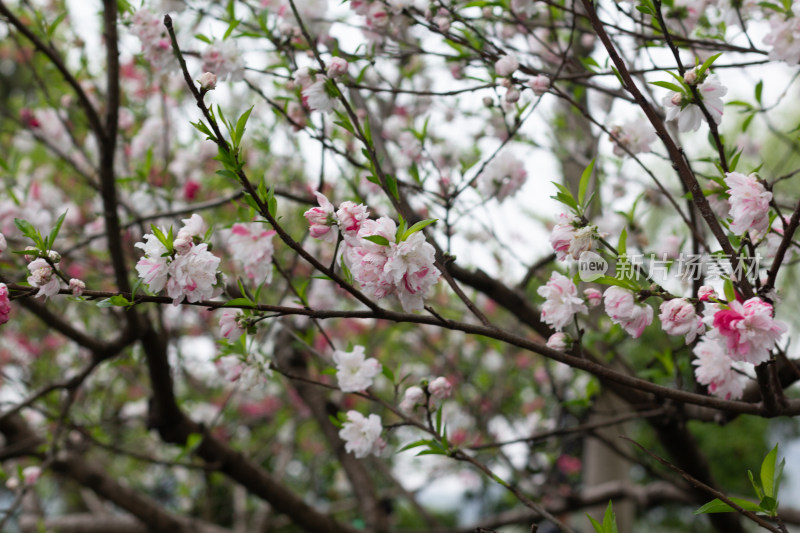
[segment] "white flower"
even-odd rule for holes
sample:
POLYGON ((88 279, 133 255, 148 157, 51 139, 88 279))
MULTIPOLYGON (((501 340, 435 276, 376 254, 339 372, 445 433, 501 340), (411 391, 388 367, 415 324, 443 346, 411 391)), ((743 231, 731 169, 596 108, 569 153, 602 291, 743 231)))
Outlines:
POLYGON ((215 297, 217 278, 217 269, 221 260, 207 250, 207 244, 203 243, 193 247, 183 255, 177 255, 169 264, 169 278, 167 282, 167 291, 175 306, 186 298, 190 302, 197 302, 215 297))
POLYGON ((330 62, 328 66, 327 73, 328 77, 333 78, 338 77, 347 73, 348 66, 348 62, 344 58, 338 57, 333 57, 330 62))
POLYGON ((496 157, 488 164, 477 178, 477 186, 481 193, 488 198, 494 196, 501 202, 518 191, 526 181, 527 175, 523 162, 509 152, 503 152, 496 157))
POLYGON ((547 299, 542 308, 541 319, 559 332, 568 324, 576 313, 587 313, 588 309, 581 298, 577 294, 577 288, 570 279, 554 271, 546 285, 538 288, 537 293, 547 299))
POLYGON ((232 226, 227 242, 228 247, 232 253, 233 259, 241 263, 247 276, 257 283, 271 283, 273 270, 272 259, 274 249, 271 238, 277 233, 273 230, 266 230, 264 224, 256 223, 237 223, 232 226))
MULTIPOLYGON (((703 114, 699 106, 687 99, 686 95, 672 91, 664 97, 663 101, 666 111, 666 120, 678 120, 678 127, 680 132, 694 131, 698 130, 703 120, 703 114)), ((707 77, 703 83, 697 85, 697 92, 704 105, 714 121, 717 125, 721 123, 724 105, 721 98, 727 93, 727 88, 720 83, 718 76, 714 74, 707 77)))
POLYGON ((494 68, 498 76, 506 77, 512 75, 519 67, 519 63, 516 57, 509 55, 505 55, 495 62, 494 68))
POLYGON ((743 390, 743 377, 736 372, 731 358, 727 356, 723 340, 712 329, 695 347, 693 351, 697 358, 691 363, 696 366, 695 375, 697 382, 708 386, 709 392, 724 399, 733 400, 741 398, 743 390))
POLYGON ((221 336, 229 340, 234 340, 239 338, 244 333, 244 329, 240 326, 240 321, 243 316, 243 312, 239 309, 225 309, 222 314, 219 320, 220 332, 221 336))
POLYGON ((59 279, 50 265, 44 258, 36 258, 27 266, 31 274, 27 279, 28 283, 33 287, 40 288, 36 295, 37 297, 42 296, 46 298, 51 297, 59 293, 60 286, 59 279))
POLYGON ((315 82, 302 90, 302 95, 308 107, 311 111, 321 111, 327 113, 331 113, 334 109, 337 102, 327 93, 326 80, 324 76, 318 75, 315 82))
POLYGON ((567 342, 568 338, 565 333, 561 332, 556 332, 549 337, 546 343, 547 347, 559 351, 565 351, 568 346, 567 342))
POLYGON ((379 455, 385 444, 380 437, 382 430, 382 424, 381 419, 378 415, 372 414, 367 419, 357 411, 352 410, 347 413, 348 421, 344 423, 342 428, 339 432, 339 437, 345 441, 345 447, 346 451, 354 454, 356 458, 364 458, 371 454, 379 455))
POLYGON ((432 245, 426 242, 424 234, 420 231, 412 234, 404 241, 396 244, 390 243, 390 252, 384 267, 384 272, 395 285, 396 293, 404 310, 408 312, 422 310, 424 306, 424 299, 431 287, 437 283, 440 273, 434 265, 434 259, 435 251, 432 245))
POLYGON ((241 81, 244 77, 244 69, 245 65, 234 39, 230 39, 209 45, 202 54, 203 64, 203 70, 216 73, 219 78, 224 80, 229 77, 233 81, 241 81))
POLYGON ((217 77, 214 73, 210 72, 204 72, 198 80, 202 91, 206 91, 215 90, 217 82, 217 77))
POLYGON ((444 399, 449 397, 452 393, 452 384, 444 377, 440 376, 431 381, 428 387, 428 391, 430 392, 431 396, 437 399, 444 399))
POLYGON ((415 386, 407 388, 404 394, 404 398, 399 407, 403 412, 410 413, 416 406, 424 403, 426 398, 424 390, 421 387, 415 386))
POLYGON ((542 96, 549 90, 550 86, 550 81, 549 77, 543 74, 540 74, 528 81, 530 87, 533 91, 536 96, 542 96))
POLYGON ((730 206, 730 215, 732 219, 730 227, 733 232, 740 235, 751 230, 757 234, 762 235, 766 232, 769 224, 769 212, 772 193, 766 190, 758 180, 755 174, 746 175, 736 172, 731 172, 726 174, 725 182, 730 188, 727 192, 730 196, 728 201, 730 206))
POLYGON ((71 278, 69 282, 69 288, 72 292, 73 296, 80 297, 83 293, 85 289, 85 284, 82 280, 75 278, 71 278))
POLYGON ((382 368, 381 364, 374 358, 369 358, 365 359, 364 346, 355 346, 351 352, 346 352, 339 350, 334 351, 333 358, 337 366, 337 379, 339 387, 343 392, 358 392, 363 391, 371 386, 374 378, 381 372, 382 368))
MULTIPOLYGON (((155 235, 151 234, 147 234, 143 237, 145 242, 138 242, 133 246, 143 249, 146 254, 137 262, 136 269, 139 275, 148 286, 152 292, 156 293, 162 290, 166 284, 169 272, 167 253, 167 249, 155 235)), ((161 231, 166 234, 162 227, 161 231)))

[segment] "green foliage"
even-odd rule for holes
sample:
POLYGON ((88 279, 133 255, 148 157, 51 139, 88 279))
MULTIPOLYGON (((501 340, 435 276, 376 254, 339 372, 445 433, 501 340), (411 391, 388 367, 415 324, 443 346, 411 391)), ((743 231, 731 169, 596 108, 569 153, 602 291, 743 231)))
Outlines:
POLYGON ((619 533, 616 521, 616 517, 612 507, 612 503, 610 500, 604 515, 602 524, 587 514, 587 516, 591 523, 596 533, 619 533))

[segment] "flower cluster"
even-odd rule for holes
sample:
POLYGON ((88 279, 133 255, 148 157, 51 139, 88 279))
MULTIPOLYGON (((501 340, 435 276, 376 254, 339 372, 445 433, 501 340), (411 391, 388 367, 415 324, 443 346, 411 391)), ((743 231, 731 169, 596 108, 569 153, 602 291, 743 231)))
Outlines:
POLYGON ((384 216, 376 220, 369 219, 367 207, 349 202, 343 202, 334 214, 333 205, 320 193, 317 198, 321 206, 308 210, 304 215, 310 221, 312 236, 330 241, 331 226, 337 225, 344 239, 343 260, 355 280, 366 293, 377 299, 392 295, 397 297, 405 311, 423 310, 425 296, 441 276, 434 264, 435 249, 425 240, 424 234, 418 231, 400 234, 394 221, 384 216))
POLYGON ((345 441, 345 448, 347 452, 354 454, 356 458, 364 458, 371 454, 378 455, 385 446, 385 443, 380 436, 382 431, 382 422, 380 417, 375 414, 371 414, 368 418, 353 410, 349 410, 347 414, 348 421, 343 424, 342 428, 339 432, 339 437, 345 441))
POLYGON ((191 303, 215 297, 221 292, 221 284, 218 278, 218 267, 221 260, 208 250, 208 243, 202 242, 205 231, 205 223, 199 215, 195 214, 188 219, 183 220, 184 225, 173 241, 169 242, 169 235, 162 229, 154 229, 154 233, 144 235, 144 242, 138 242, 134 246, 143 249, 145 254, 137 263, 136 268, 139 275, 152 291, 157 293, 166 287, 168 295, 176 305, 186 299, 191 303))
POLYGON ((636 304, 634 294, 630 291, 621 287, 616 286, 612 286, 607 289, 603 295, 606 313, 614 323, 619 324, 629 334, 634 338, 640 337, 646 327, 652 323, 653 317, 653 308, 646 304, 640 305, 636 304))
POLYGON ((171 43, 161 17, 147 8, 141 8, 134 13, 131 19, 131 32, 139 38, 142 44, 142 52, 145 58, 150 62, 154 69, 158 71, 170 69, 178 64, 171 48, 171 43))
POLYGON ((558 261, 564 261, 569 257, 577 261, 583 252, 592 250, 596 239, 600 235, 596 226, 592 225, 582 225, 581 221, 566 214, 561 214, 559 217, 561 221, 553 227, 550 237, 550 243, 557 256, 558 261))
POLYGON ((337 377, 339 388, 344 392, 355 392, 364 391, 372 385, 373 379, 382 371, 382 365, 374 358, 365 358, 365 350, 363 346, 355 346, 351 352, 346 352, 339 350, 335 350, 333 356, 337 369, 337 377))
POLYGON ((30 273, 27 280, 30 285, 39 289, 36 295, 38 297, 43 296, 46 298, 56 295, 60 289, 60 279, 52 264, 56 267, 60 261, 60 255, 51 251, 48 255, 48 260, 42 257, 38 257, 32 260, 27 267, 30 273))

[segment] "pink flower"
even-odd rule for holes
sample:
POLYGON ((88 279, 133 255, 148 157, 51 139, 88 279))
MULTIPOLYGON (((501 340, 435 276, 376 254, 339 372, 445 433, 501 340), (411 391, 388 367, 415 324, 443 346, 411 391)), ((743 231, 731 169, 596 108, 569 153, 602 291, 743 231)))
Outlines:
POLYGON ((222 314, 219 320, 220 332, 221 336, 229 340, 234 340, 239 338, 244 333, 244 329, 240 326, 240 321, 244 316, 242 311, 238 309, 225 309, 222 314))
POLYGON ((332 231, 332 225, 336 224, 336 219, 334 215, 334 207, 328 199, 321 193, 315 192, 319 206, 308 210, 303 214, 310 224, 309 232, 312 237, 331 243, 335 242, 337 237, 336 232, 332 231))
POLYGON ((426 240, 422 231, 411 234, 406 240, 399 243, 391 243, 389 256, 384 266, 384 272, 395 286, 395 291, 405 312, 423 310, 424 299, 431 287, 437 283, 441 272, 434 266, 435 249, 426 240))
POLYGON ((85 284, 82 280, 75 278, 71 278, 69 282, 69 287, 74 297, 80 297, 83 293, 85 289, 85 284))
POLYGON ((725 183, 731 188, 727 191, 730 196, 729 201, 732 220, 730 227, 732 231, 738 235, 751 230, 758 234, 763 234, 767 230, 769 223, 769 205, 772 198, 772 193, 765 190, 764 186, 759 182, 755 174, 746 175, 736 172, 726 173, 725 183))
POLYGON ((1 232, 0 235, 0 254, 2 254, 7 248, 7 242, 5 237, 1 232))
POLYGON ((646 304, 640 305, 636 305, 633 292, 617 286, 611 286, 604 292, 605 310, 613 322, 623 327, 624 330, 634 338, 640 337, 646 327, 652 323, 653 315, 652 307, 646 304))
POLYGON ((570 216, 562 213, 558 218, 562 221, 554 226, 550 236, 550 243, 556 253, 558 260, 563 261, 570 257, 575 260, 578 260, 583 252, 593 250, 595 239, 597 235, 597 226, 591 225, 580 227, 576 227, 577 221, 570 216))
POLYGON ((743 303, 736 301, 729 302, 729 309, 719 309, 713 316, 713 326, 727 341, 728 354, 733 360, 746 362, 756 365, 769 360, 770 352, 774 344, 787 329, 786 323, 773 319, 773 306, 757 297, 753 297, 743 303))
POLYGON ((9 296, 9 292, 7 287, 5 283, 0 283, 0 324, 3 324, 9 321, 9 317, 11 309, 10 301, 9 296))
POLYGON ((588 306, 591 308, 597 307, 602 301, 602 293, 597 289, 592 288, 588 288, 583 291, 584 296, 587 300, 588 306))
POLYGON ((436 377, 428 386, 428 390, 432 397, 442 400, 441 399, 449 398, 452 393, 452 384, 444 377, 436 377))
POLYGON ((704 328, 701 317, 698 317, 692 304, 685 299, 677 298, 662 303, 660 307, 660 313, 659 318, 666 333, 670 335, 684 335, 686 344, 693 342, 697 335, 703 332, 704 328))
POLYGON ((167 291, 175 306, 185 299, 191 302, 196 302, 213 298, 216 292, 217 276, 217 269, 221 260, 206 249, 208 245, 203 243, 193 247, 183 255, 178 255, 169 263, 169 278, 167 282, 167 291))
POLYGON ((696 366, 695 376, 698 383, 707 385, 710 393, 728 400, 733 400, 741 398, 743 390, 743 378, 734 369, 732 360, 726 353, 725 347, 717 332, 712 330, 695 347, 693 351, 697 358, 691 363, 696 366))
POLYGON ((245 66, 244 61, 234 39, 228 39, 221 42, 216 42, 208 46, 204 51, 202 55, 204 71, 216 73, 219 78, 224 80, 229 77, 233 81, 239 81, 243 79, 245 66))
POLYGON ((201 90, 205 92, 215 89, 217 82, 217 77, 214 73, 210 72, 204 72, 198 80, 201 90))
POLYGON ((549 337, 546 343, 547 347, 559 351, 565 351, 567 348, 569 339, 564 332, 556 332, 549 337))
POLYGON ((480 192, 488 198, 494 196, 500 202, 517 193, 527 179, 527 174, 523 162, 509 152, 503 152, 496 157, 488 164, 477 178, 477 185, 480 192))
POLYGON ((718 295, 713 287, 706 285, 702 285, 698 290, 698 298, 700 301, 707 302, 713 299, 718 299, 718 295))
POLYGON ((348 62, 344 58, 338 57, 333 57, 328 66, 327 75, 331 78, 336 78, 342 75, 347 73, 348 66, 348 62))
POLYGON ((345 238, 351 237, 355 237, 358 233, 364 220, 367 220, 369 216, 368 208, 362 204, 355 204, 354 202, 346 201, 340 204, 339 208, 336 212, 336 218, 338 222, 339 228, 345 238))
POLYGON ((539 74, 528 82, 530 87, 533 91, 536 96, 541 96, 549 90, 550 86, 550 82, 549 77, 543 74, 539 74))
POLYGON ((513 56, 509 55, 505 55, 495 62, 494 68, 498 76, 505 77, 512 75, 519 67, 519 63, 517 59, 513 56))
POLYGON ((145 255, 137 262, 136 267, 139 276, 152 292, 157 293, 163 289, 167 282, 169 270, 168 263, 168 258, 163 255, 167 253, 166 248, 156 236, 152 234, 146 234, 143 238, 145 242, 139 242, 133 245, 145 251, 145 255))
POLYGON ((399 407, 404 412, 409 413, 414 410, 415 407, 424 403, 426 398, 424 390, 417 386, 407 388, 404 394, 404 398, 399 407))
POLYGON ((380 437, 382 430, 382 424, 381 419, 378 415, 372 414, 367 418, 356 411, 350 410, 347 414, 348 421, 344 423, 342 428, 339 432, 339 437, 345 441, 345 448, 347 452, 354 454, 356 458, 364 458, 371 454, 379 455, 385 444, 380 437))
POLYGON ((586 313, 588 309, 581 298, 577 296, 577 288, 570 279, 554 271, 546 285, 538 288, 537 293, 547 299, 542 308, 541 319, 559 332, 571 321, 575 314, 579 312, 586 313))
POLYGON ((334 351, 333 358, 337 367, 337 372, 336 374, 339 387, 343 392, 356 392, 363 391, 371 386, 374 378, 381 372, 382 368, 381 364, 374 358, 365 358, 365 350, 363 346, 354 346, 352 352, 346 352, 339 350, 334 351))
POLYGON ((22 474, 25 485, 34 485, 37 481, 41 475, 42 471, 40 467, 36 466, 28 466, 22 470, 22 474))
POLYGON ((59 278, 55 273, 53 269, 47 261, 43 258, 36 258, 27 266, 31 274, 27 279, 28 283, 33 287, 40 288, 36 295, 37 297, 42 296, 46 298, 51 297, 58 294, 60 287, 59 278))
POLYGON ((257 283, 270 283, 273 275, 272 260, 274 249, 271 238, 277 233, 273 230, 267 230, 265 225, 260 223, 237 223, 232 226, 227 244, 232 253, 233 258, 241 263, 247 276, 257 283))

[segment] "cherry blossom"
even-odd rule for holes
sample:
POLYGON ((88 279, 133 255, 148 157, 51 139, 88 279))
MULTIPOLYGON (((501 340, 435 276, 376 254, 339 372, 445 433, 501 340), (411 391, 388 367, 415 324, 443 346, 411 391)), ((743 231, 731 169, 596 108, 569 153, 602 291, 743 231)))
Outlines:
POLYGON ((559 351, 565 351, 568 346, 568 338, 565 333, 561 332, 556 332, 549 337, 546 344, 549 348, 559 351))
POLYGON ((356 411, 351 410, 346 413, 348 421, 344 423, 342 428, 339 432, 339 437, 345 441, 345 448, 347 452, 354 454, 356 458, 365 458, 371 454, 379 455, 386 443, 380 438, 382 430, 382 425, 381 418, 375 414, 370 414, 368 419, 356 411))
POLYGON ((613 151, 615 155, 622 157, 631 154, 636 154, 650 151, 650 144, 654 142, 656 138, 655 132, 651 124, 645 120, 640 119, 636 120, 631 120, 620 126, 614 126, 611 130, 611 134, 610 138, 614 143, 613 151))
POLYGON ((412 412, 418 405, 424 404, 426 397, 424 390, 420 387, 416 386, 412 386, 405 390, 403 399, 399 406, 402 411, 408 413, 412 412))
POLYGON ((667 334, 672 335, 685 335, 685 344, 689 344, 694 341, 698 334, 702 333, 704 329, 702 318, 697 316, 694 306, 687 299, 676 298, 662 303, 660 307, 660 313, 659 317, 662 327, 667 334))
POLYGON ((5 283, 0 283, 0 324, 3 324, 9 321, 9 317, 11 309, 10 301, 9 296, 9 292, 7 287, 5 283))
POLYGON ((201 90, 205 92, 216 89, 217 77, 214 73, 210 72, 204 72, 198 80, 201 90))
POLYGON ((229 340, 238 339, 244 333, 244 329, 240 326, 240 321, 244 316, 243 312, 239 309, 224 309, 219 320, 220 334, 223 337, 229 340))
POLYGON ((695 375, 697 382, 707 386, 710 393, 728 400, 735 400, 741 398, 744 385, 744 378, 736 372, 732 360, 726 353, 724 342, 715 331, 711 331, 695 347, 693 351, 697 358, 691 362, 696 366, 695 375))
POLYGON ((336 232, 332 231, 332 226, 337 223, 334 213, 334 207, 328 199, 321 193, 315 192, 319 207, 310 208, 303 214, 310 224, 309 233, 312 237, 331 243, 335 243, 337 235, 336 232))
POLYGON ((337 377, 339 388, 344 392, 358 392, 363 391, 371 386, 374 378, 381 372, 382 366, 375 358, 365 358, 365 348, 362 346, 354 346, 352 352, 347 352, 339 350, 334 350, 333 357, 337 367, 337 377))
POLYGON ((736 301, 729 302, 728 308, 720 308, 708 319, 727 343, 728 354, 733 360, 746 362, 756 365, 769 360, 771 350, 774 344, 787 329, 786 324, 773 318, 774 311, 772 305, 754 296, 743 303, 736 301))
POLYGON ((536 96, 542 96, 549 90, 550 86, 550 81, 549 77, 543 74, 540 74, 535 77, 531 79, 528 83, 530 87, 533 91, 536 96))
POLYGON ((217 269, 220 263, 220 259, 207 250, 208 245, 205 243, 193 247, 186 253, 177 255, 169 264, 169 278, 167 282, 167 292, 174 304, 178 304, 185 299, 190 302, 195 302, 210 299, 217 295, 217 269))
POLYGON ((495 70, 498 76, 506 77, 512 75, 519 67, 519 62, 514 56, 510 55, 505 55, 496 61, 494 65, 495 70))
POLYGON ((581 298, 577 294, 577 288, 569 278, 554 271, 546 285, 538 288, 537 293, 547 299, 542 308, 542 320, 558 331, 562 330, 572 319, 578 313, 587 313, 588 309, 581 298))
MULTIPOLYGON (((663 101, 666 111, 666 120, 678 120, 678 127, 681 132, 695 131, 699 129, 704 117, 700 107, 685 94, 677 92, 671 92, 664 97, 663 101)), ((717 125, 721 123, 724 105, 721 98, 727 93, 727 88, 721 84, 717 75, 713 74, 708 76, 703 82, 697 85, 697 92, 710 115, 717 125)))
POLYGON ((276 234, 275 230, 269 230, 263 223, 237 223, 232 226, 227 242, 228 247, 231 251, 233 259, 241 263, 247 276, 257 283, 271 283, 273 271, 272 258, 274 251, 272 237, 276 234))
POLYGON ((448 398, 452 393, 452 384, 444 377, 440 376, 431 381, 428 386, 428 390, 433 398, 439 399, 439 400, 448 398))
POLYGON ((203 71, 215 73, 218 78, 224 80, 229 78, 233 81, 241 81, 244 77, 244 61, 239 51, 235 40, 231 39, 227 39, 220 42, 216 42, 210 45, 202 52, 203 71))
POLYGON ((53 268, 46 259, 40 257, 35 259, 28 264, 28 269, 31 274, 27 279, 28 283, 33 287, 40 288, 36 295, 38 297, 43 296, 47 298, 58 294, 60 287, 60 281, 53 268))
POLYGON ((772 193, 766 190, 755 174, 746 175, 736 172, 726 173, 725 183, 730 187, 727 192, 730 196, 729 200, 731 220, 730 229, 737 234, 742 234, 751 230, 760 236, 767 230, 769 223, 769 212, 772 193))
POLYGON ((84 282, 82 280, 75 278, 71 278, 69 282, 69 287, 74 297, 80 297, 83 293, 86 287, 84 282))
POLYGON ((321 111, 327 113, 331 113, 334 109, 336 105, 336 100, 331 97, 328 93, 326 78, 324 76, 318 75, 315 82, 302 90, 302 94, 304 101, 311 111, 321 111))
POLYGON ((619 324, 629 334, 634 338, 638 338, 643 332, 646 327, 652 323, 653 315, 652 307, 646 304, 640 305, 635 303, 634 294, 630 291, 621 287, 615 286, 611 286, 605 291, 604 295, 605 311, 611 319, 613 323, 619 324))
POLYGON ((513 195, 520 189, 527 179, 527 174, 523 162, 509 152, 503 152, 490 162, 477 178, 478 188, 485 197, 495 197, 500 202, 513 195))

